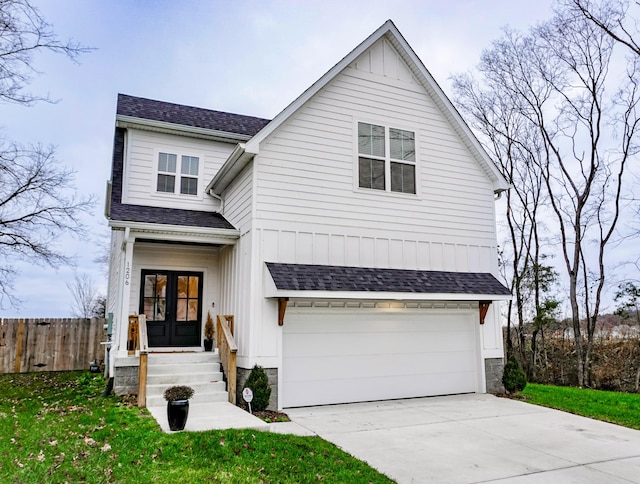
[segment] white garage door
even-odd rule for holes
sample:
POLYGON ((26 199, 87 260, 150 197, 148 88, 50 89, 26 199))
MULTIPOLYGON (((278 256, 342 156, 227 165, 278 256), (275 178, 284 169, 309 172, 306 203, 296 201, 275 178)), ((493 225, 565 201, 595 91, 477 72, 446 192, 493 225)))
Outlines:
POLYGON ((290 308, 286 313, 283 338, 282 407, 289 407, 463 393, 478 391, 479 376, 476 328, 478 324, 477 310, 425 310, 290 308))

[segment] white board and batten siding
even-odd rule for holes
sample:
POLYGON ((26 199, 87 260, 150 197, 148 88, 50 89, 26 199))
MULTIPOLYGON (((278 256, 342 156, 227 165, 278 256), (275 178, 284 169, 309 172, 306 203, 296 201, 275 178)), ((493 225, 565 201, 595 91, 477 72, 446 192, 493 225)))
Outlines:
MULTIPOLYGON (((358 61, 341 73, 295 113, 261 144, 256 160, 255 228, 279 230, 284 237, 297 232, 314 233, 313 253, 307 262, 312 263, 323 257, 326 246, 341 245, 334 236, 345 237, 343 252, 352 251, 354 241, 360 240, 355 250, 363 258, 374 252, 383 254, 385 244, 393 245, 393 261, 384 262, 385 256, 376 256, 375 266, 410 267, 419 257, 426 258, 425 251, 418 248, 418 244, 433 243, 434 257, 429 250, 429 264, 442 258, 435 255, 441 246, 443 263, 427 268, 465 271, 469 267, 485 265, 487 256, 491 259, 491 271, 497 270, 494 196, 490 180, 425 90, 403 71, 394 80, 384 76, 387 71, 400 72, 396 64, 402 60, 392 57, 387 45, 379 72, 371 72, 357 69, 358 61), (358 188, 357 183, 357 124, 360 120, 416 132, 417 169, 416 173, 417 195, 358 188), (396 249, 400 244, 407 255, 400 258, 396 249), (466 262, 449 262, 449 255, 466 262), (386 68, 386 62, 394 62, 394 69, 386 68), (326 245, 319 234, 327 234, 326 245)), ((366 260, 356 265, 372 265, 366 260)))
MULTIPOLYGON (((253 263, 264 271, 264 261, 277 262, 429 270, 488 272, 498 274, 493 183, 424 88, 418 83, 392 47, 384 38, 337 76, 260 144, 260 153, 255 157, 255 217, 252 226, 254 243, 258 253, 253 263), (357 122, 367 122, 416 132, 416 195, 358 188, 357 183, 357 122)), ((447 309, 435 316, 424 309, 388 312, 378 307, 354 316, 348 312, 331 318, 314 308, 307 311, 288 308, 283 329, 272 324, 277 312, 276 303, 257 294, 263 308, 253 324, 262 349, 259 356, 282 352, 282 406, 483 391, 483 359, 502 354, 498 304, 493 304, 485 325, 479 326, 477 305, 463 312, 447 309), (414 354, 415 360, 395 367, 393 376, 368 394, 369 379, 384 373, 376 359, 387 362, 396 354, 385 344, 383 349, 371 324, 391 328, 397 323, 396 343, 420 341, 427 350, 414 354), (356 353, 330 351, 335 340, 344 338, 350 347, 363 350, 361 365, 342 379, 331 377, 330 365, 346 367, 356 353), (319 395, 301 400, 289 392, 313 395, 313 384, 304 382, 303 374, 312 375, 308 380, 323 385, 328 394, 354 391, 354 395, 336 399, 319 395), (431 345, 447 347, 451 339, 460 345, 450 356, 430 352, 431 345), (416 373, 401 373, 410 368, 425 368, 418 387, 405 393, 416 373), (434 360, 439 368, 459 368, 449 375, 438 374, 434 360), (313 362, 326 357, 326 365, 313 362), (448 332, 458 327, 459 335, 448 332)))
POLYGON ((296 302, 288 309, 283 334, 283 359, 280 401, 281 407, 288 407, 392 399, 475 392, 482 390, 482 374, 478 350, 477 312, 468 304, 445 308, 408 308, 399 303, 367 303, 354 307, 336 302, 323 308, 312 302, 296 302))
POLYGON ((107 299, 106 304, 106 312, 114 314, 116 323, 118 319, 120 303, 122 296, 122 289, 123 275, 121 274, 124 255, 122 248, 125 233, 124 230, 111 230, 110 253, 107 299))
POLYGON ((123 180, 123 203, 172 208, 208 211, 215 211, 218 207, 218 201, 204 193, 205 188, 234 149, 235 144, 133 129, 127 129, 125 160, 123 180), (176 184, 179 185, 181 155, 194 156, 199 158, 198 195, 186 195, 157 192, 158 157, 160 152, 176 154, 178 160, 177 165, 176 184))
POLYGON ((235 244, 220 249, 220 301, 218 314, 232 314, 235 318, 235 340, 238 347, 238 364, 248 367, 249 363, 245 359, 245 355, 257 353, 249 345, 257 346, 259 340, 255 335, 255 328, 250 324, 251 315, 255 313, 255 304, 250 303, 255 300, 250 297, 252 285, 256 284, 251 272, 256 269, 251 262, 252 253, 253 191, 253 164, 251 161, 223 193, 224 201, 223 215, 232 225, 240 231, 240 237, 235 244))

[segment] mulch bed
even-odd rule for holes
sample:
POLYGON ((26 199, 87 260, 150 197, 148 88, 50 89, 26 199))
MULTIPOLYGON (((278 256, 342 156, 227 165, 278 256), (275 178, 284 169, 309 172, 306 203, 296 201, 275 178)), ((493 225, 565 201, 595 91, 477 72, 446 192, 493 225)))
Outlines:
POLYGON ((253 414, 257 417, 269 423, 278 422, 289 422, 290 420, 287 414, 281 412, 266 410, 262 411, 254 411, 253 414))
MULTIPOLYGON (((268 423, 279 422, 289 422, 290 420, 287 414, 282 412, 268 410, 258 411, 253 410, 253 415, 259 418, 268 423)), ((249 411, 248 407, 245 402, 241 402, 238 406, 244 410, 248 412, 249 411)))

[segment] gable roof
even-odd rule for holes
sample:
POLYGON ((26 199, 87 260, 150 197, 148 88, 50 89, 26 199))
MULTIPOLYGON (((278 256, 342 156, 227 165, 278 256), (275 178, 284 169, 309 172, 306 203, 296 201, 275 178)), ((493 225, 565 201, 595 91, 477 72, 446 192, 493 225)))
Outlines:
MULTIPOLYGON (((284 297, 294 297, 301 291, 305 292, 322 293, 329 297, 333 294, 341 292, 354 293, 411 293, 402 297, 408 299, 434 299, 431 296, 470 300, 487 299, 510 299, 510 291, 490 273, 454 272, 356 267, 302 264, 271 263, 267 261, 266 265, 280 295, 284 297)), ((374 294, 373 297, 384 297, 388 294, 374 294)))
POLYGON ((259 145, 263 141, 309 100, 377 41, 384 37, 392 44, 418 81, 430 95, 493 184, 494 192, 498 193, 509 188, 508 183, 488 155, 459 113, 391 20, 387 21, 291 103, 244 145, 234 152, 209 184, 207 190, 213 189, 214 193, 220 194, 259 150, 259 145))
POLYGON ((180 130, 180 127, 196 128, 213 134, 217 133, 221 135, 225 133, 236 135, 230 137, 239 140, 246 140, 258 133, 271 120, 250 116, 236 114, 148 99, 122 94, 118 94, 116 118, 120 124, 129 123, 152 125, 159 127, 171 128, 180 130))

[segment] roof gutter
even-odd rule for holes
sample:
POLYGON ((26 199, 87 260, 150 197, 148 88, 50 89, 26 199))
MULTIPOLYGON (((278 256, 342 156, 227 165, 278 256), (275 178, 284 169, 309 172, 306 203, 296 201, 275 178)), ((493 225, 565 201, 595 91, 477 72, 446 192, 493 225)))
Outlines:
POLYGON ((219 197, 222 193, 239 173, 246 167, 257 153, 247 150, 245 143, 239 143, 212 180, 207 186, 205 190, 206 192, 219 197))
POLYGON ((456 293, 420 293, 406 292, 362 291, 326 291, 304 290, 276 290, 266 292, 264 297, 269 298, 336 299, 381 300, 379 299, 392 300, 402 300, 437 301, 445 300, 448 301, 476 301, 480 300, 499 301, 507 301, 512 299, 512 295, 496 294, 478 294, 456 293))
POLYGON ((138 238, 154 239, 168 241, 206 243, 211 244, 232 245, 236 243, 240 236, 240 231, 236 229, 210 228, 202 227, 186 226, 127 221, 111 220, 108 225, 114 229, 123 229, 135 234, 138 238))
POLYGON ((236 143, 249 140, 252 136, 205 128, 190 126, 161 121, 135 117, 135 116, 122 115, 118 114, 116 117, 116 127, 123 128, 132 128, 178 135, 225 142, 231 142, 236 143))

